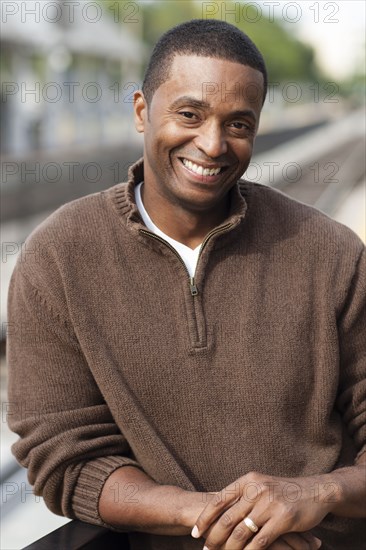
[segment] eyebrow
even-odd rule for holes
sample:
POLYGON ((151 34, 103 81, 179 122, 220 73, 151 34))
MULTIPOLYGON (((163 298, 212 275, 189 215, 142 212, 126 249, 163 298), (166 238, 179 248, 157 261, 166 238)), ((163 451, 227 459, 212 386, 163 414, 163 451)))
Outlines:
POLYGON ((247 117, 252 118, 255 123, 257 120, 257 118, 255 114, 251 109, 246 109, 248 110, 238 110, 231 113, 230 114, 231 117, 247 117))
MULTIPOLYGON (((200 100, 190 96, 181 96, 174 101, 170 106, 171 109, 174 109, 183 105, 187 105, 188 104, 193 107, 206 109, 210 108, 210 104, 206 101, 200 100)), ((243 110, 237 110, 230 113, 230 117, 247 117, 251 118, 255 122, 257 122, 257 118, 253 110, 249 109, 243 110)))
POLYGON ((183 104, 189 104, 192 106, 199 108, 209 108, 210 106, 208 102, 201 100, 199 100, 193 97, 189 96, 182 96, 178 98, 169 106, 173 109, 183 104))

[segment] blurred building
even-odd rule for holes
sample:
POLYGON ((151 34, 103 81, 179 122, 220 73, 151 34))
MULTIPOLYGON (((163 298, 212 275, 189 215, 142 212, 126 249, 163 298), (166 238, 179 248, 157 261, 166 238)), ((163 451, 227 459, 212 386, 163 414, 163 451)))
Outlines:
POLYGON ((45 2, 28 1, 3 3, 2 14, 1 53, 2 84, 1 89, 1 152, 22 157, 34 151, 107 145, 130 138, 130 116, 133 91, 139 87, 141 67, 144 61, 144 46, 134 31, 116 20, 96 2, 67 2, 60 0, 45 2))

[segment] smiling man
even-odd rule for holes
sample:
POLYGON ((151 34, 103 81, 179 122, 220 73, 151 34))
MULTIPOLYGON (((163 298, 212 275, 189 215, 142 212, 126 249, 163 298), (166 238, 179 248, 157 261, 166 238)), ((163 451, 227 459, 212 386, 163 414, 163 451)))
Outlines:
POLYGON ((228 215, 230 202, 228 193, 245 171, 249 165, 265 92, 264 83, 265 75, 257 69, 226 59, 180 54, 172 59, 168 78, 157 88, 148 105, 142 92, 135 93, 136 128, 145 135, 144 173, 145 183, 142 189, 143 201, 153 220, 158 220, 159 228, 175 239, 193 248, 197 246, 211 229, 223 221, 228 215), (224 94, 217 83, 225 83, 224 94))
POLYGON ((240 550, 244 549, 299 550, 322 547, 326 550, 360 550, 364 547, 366 454, 365 330, 366 326, 365 247, 351 231, 321 213, 270 188, 240 180, 250 161, 267 85, 266 65, 253 43, 236 28, 222 21, 194 20, 166 32, 154 49, 141 91, 135 93, 135 128, 144 134, 144 157, 131 168, 128 182, 64 205, 29 236, 26 249, 38 252, 19 259, 12 278, 9 296, 9 324, 21 322, 36 332, 10 331, 8 349, 10 372, 10 425, 21 437, 12 449, 20 462, 28 468, 31 482, 53 512, 130 532, 131 550, 240 550))

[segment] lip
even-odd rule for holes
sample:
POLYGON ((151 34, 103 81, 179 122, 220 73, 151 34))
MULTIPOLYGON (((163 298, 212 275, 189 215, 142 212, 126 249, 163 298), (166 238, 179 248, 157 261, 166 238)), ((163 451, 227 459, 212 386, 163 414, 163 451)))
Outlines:
POLYGON ((226 170, 222 171, 216 175, 200 175, 192 171, 186 166, 183 164, 182 159, 190 160, 193 164, 198 164, 204 168, 211 169, 218 168, 218 167, 227 169, 229 167, 226 165, 215 164, 213 165, 202 164, 187 158, 188 157, 178 157, 179 164, 184 170, 184 172, 188 175, 190 179, 196 182, 203 183, 215 183, 222 180, 223 175, 226 170))
POLYGON ((197 161, 198 160, 193 160, 187 157, 179 157, 179 159, 182 163, 183 158, 184 159, 193 163, 194 164, 201 166, 205 169, 206 169, 227 168, 228 166, 226 163, 225 165, 220 163, 211 164, 203 162, 197 161))

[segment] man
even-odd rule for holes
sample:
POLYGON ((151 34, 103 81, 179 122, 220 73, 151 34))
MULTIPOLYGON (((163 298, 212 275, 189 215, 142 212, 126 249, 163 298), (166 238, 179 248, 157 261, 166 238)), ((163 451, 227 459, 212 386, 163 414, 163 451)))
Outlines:
POLYGON ((253 43, 235 27, 221 21, 193 20, 166 32, 153 52, 141 91, 135 93, 136 130, 144 133, 144 158, 131 169, 128 182, 64 205, 35 230, 27 241, 26 257, 20 259, 12 277, 9 300, 9 322, 34 326, 34 334, 15 332, 9 338, 11 428, 21 436, 13 452, 29 470, 29 480, 53 512, 130 532, 131 549, 218 549, 229 550, 269 548, 273 550, 315 548, 356 550, 364 547, 366 430, 365 377, 365 247, 351 231, 316 211, 270 188, 238 180, 249 165, 267 85, 265 63, 253 43))

